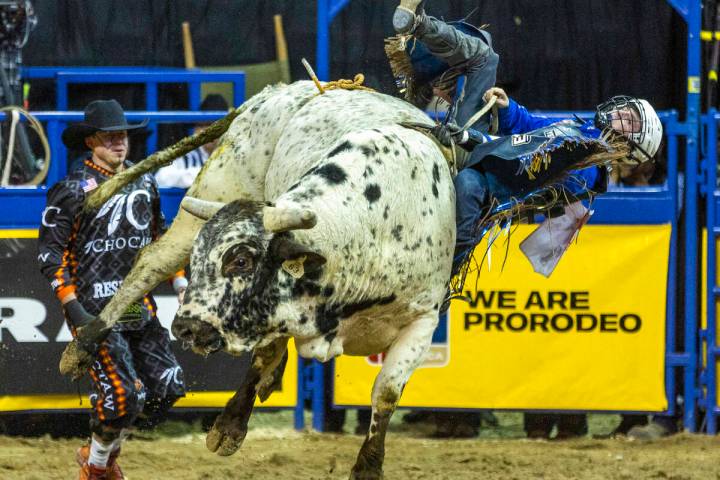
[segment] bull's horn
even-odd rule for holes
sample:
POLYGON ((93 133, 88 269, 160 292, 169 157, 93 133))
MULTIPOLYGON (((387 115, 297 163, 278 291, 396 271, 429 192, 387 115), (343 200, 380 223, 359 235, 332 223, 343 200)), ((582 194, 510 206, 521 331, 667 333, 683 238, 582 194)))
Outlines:
POLYGON ((263 208, 263 223, 266 230, 271 232, 278 233, 298 229, 309 229, 315 226, 317 219, 315 213, 310 210, 292 206, 275 207, 267 206, 263 208))
POLYGON ((208 220, 216 214, 221 208, 225 206, 225 203, 204 200, 185 195, 181 203, 182 208, 191 214, 203 220, 208 220))

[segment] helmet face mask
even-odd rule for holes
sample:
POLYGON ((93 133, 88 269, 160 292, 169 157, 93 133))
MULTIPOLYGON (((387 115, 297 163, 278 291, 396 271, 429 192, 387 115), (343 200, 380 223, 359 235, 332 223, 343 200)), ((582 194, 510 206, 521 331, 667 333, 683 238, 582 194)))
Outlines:
POLYGON ((597 106, 594 122, 597 128, 601 129, 604 135, 615 133, 619 134, 628 139, 631 147, 630 159, 640 163, 651 160, 657 151, 661 142, 663 129, 660 120, 652 106, 645 100, 627 96, 616 96, 597 106))

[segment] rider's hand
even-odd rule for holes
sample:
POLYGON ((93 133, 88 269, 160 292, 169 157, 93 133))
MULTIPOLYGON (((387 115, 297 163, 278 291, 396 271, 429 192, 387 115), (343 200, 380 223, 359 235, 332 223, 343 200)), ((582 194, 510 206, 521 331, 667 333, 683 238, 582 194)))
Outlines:
POLYGON ((495 96, 497 99, 496 103, 497 107, 501 109, 509 107, 509 99, 506 93, 502 88, 496 87, 492 87, 485 92, 483 98, 486 103, 490 101, 491 97, 495 96))
POLYGON ((459 126, 453 123, 444 124, 438 125, 431 130, 431 132, 438 140, 441 144, 448 147, 452 146, 453 139, 456 143, 461 139, 457 136, 462 133, 462 131, 459 126))

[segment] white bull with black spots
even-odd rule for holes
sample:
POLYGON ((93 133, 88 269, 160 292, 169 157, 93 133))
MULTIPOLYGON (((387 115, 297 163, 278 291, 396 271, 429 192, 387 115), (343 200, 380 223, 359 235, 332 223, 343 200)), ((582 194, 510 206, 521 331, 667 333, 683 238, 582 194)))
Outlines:
POLYGON ((407 381, 428 350, 449 280, 455 236, 454 192, 450 170, 437 144, 422 133, 400 126, 404 122, 430 122, 423 112, 396 98, 368 91, 330 90, 320 96, 312 82, 298 82, 287 86, 270 87, 248 101, 248 109, 237 117, 183 201, 183 209, 163 238, 146 248, 122 288, 99 318, 106 325, 133 299, 184 265, 192 248, 190 285, 172 326, 173 333, 201 354, 223 350, 235 355, 253 351, 252 367, 246 382, 228 404, 207 436, 207 448, 224 456, 234 453, 243 441, 256 395, 267 397, 291 336, 301 356, 326 361, 342 354, 365 356, 385 352, 384 362, 372 388, 372 424, 352 471, 351 479, 381 479, 386 427, 407 381))

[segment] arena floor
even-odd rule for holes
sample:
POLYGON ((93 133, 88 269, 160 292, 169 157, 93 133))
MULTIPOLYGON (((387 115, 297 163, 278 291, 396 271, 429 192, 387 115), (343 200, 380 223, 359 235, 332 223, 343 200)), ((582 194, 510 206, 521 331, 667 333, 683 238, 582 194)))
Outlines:
MULTIPOLYGON (((421 438, 427 432, 396 423, 388 436, 385 469, 385 479, 469 480, 486 479, 496 480, 527 479, 596 479, 601 480, 636 479, 720 479, 720 438, 701 435, 679 435, 656 442, 587 439, 571 441, 530 441, 518 438, 503 438, 518 432, 518 414, 500 415, 501 427, 482 431, 481 438, 470 440, 440 440, 421 438)), ((256 421, 240 451, 230 458, 217 457, 205 450, 203 434, 197 430, 173 431, 169 429, 129 441, 124 448, 121 464, 129 480, 150 479, 304 479, 346 479, 362 440, 360 436, 296 432, 284 426, 273 426, 277 419, 256 421)), ((0 436, 0 478, 18 480, 75 478, 77 469, 72 455, 80 439, 27 438, 0 436)), ((591 432, 604 427, 602 422, 591 419, 591 432)), ((290 420, 284 413, 281 420, 290 420)))

